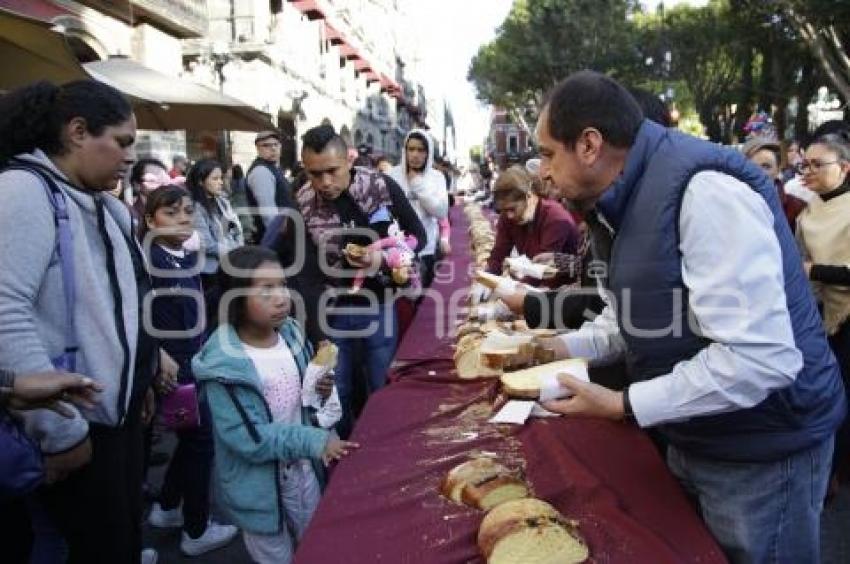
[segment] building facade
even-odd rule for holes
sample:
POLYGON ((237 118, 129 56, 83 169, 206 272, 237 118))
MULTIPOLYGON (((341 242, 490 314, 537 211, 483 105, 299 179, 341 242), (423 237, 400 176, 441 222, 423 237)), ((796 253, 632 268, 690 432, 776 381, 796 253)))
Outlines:
POLYGON ((485 147, 485 154, 502 170, 513 164, 521 162, 528 157, 532 149, 530 143, 531 135, 525 126, 515 123, 515 121, 505 109, 494 107, 491 112, 489 133, 485 147))
MULTIPOLYGON (((300 151, 300 136, 309 127, 328 122, 353 146, 367 145, 374 154, 384 154, 398 160, 404 135, 413 127, 429 128, 442 152, 446 152, 445 100, 429 95, 417 74, 418 44, 406 33, 413 24, 398 0, 143 0, 0 0, 0 6, 61 25, 81 63, 117 56, 128 57, 160 72, 209 86, 267 113, 286 136, 282 165, 292 167, 300 151)), ((212 123, 209 130, 160 132, 139 131, 138 155, 158 157, 167 163, 174 154, 187 154, 191 158, 210 156, 246 165, 254 158, 253 132, 221 132, 212 123)))

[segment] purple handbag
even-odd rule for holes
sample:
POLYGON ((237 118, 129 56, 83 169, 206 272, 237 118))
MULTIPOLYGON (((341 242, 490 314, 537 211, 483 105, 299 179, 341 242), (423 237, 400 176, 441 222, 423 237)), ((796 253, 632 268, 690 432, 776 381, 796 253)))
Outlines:
POLYGON ((180 385, 162 399, 160 407, 162 419, 165 425, 172 430, 185 430, 198 428, 200 424, 200 414, 196 387, 194 383, 180 385))
POLYGON ((0 408, 0 501, 12 498, 20 497, 34 490, 43 480, 45 476, 43 466, 42 456, 38 446, 26 435, 20 425, 7 413, 0 408))

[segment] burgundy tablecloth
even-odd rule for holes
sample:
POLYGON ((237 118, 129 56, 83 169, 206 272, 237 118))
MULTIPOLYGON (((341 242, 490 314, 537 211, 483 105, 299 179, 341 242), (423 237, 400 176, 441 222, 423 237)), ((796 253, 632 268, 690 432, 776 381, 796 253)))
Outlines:
POLYGON ((470 268, 468 220, 460 207, 450 208, 452 254, 442 260, 438 265, 434 282, 420 304, 409 330, 400 344, 395 357, 396 361, 418 361, 452 357, 453 334, 458 318, 466 318, 468 309, 467 299, 468 289, 471 283, 470 268))
POLYGON ((484 513, 451 503, 438 494, 438 484, 447 471, 475 452, 493 452, 510 466, 523 467, 536 496, 553 504, 567 516, 578 520, 596 563, 648 563, 725 562, 722 555, 646 436, 632 425, 587 419, 537 419, 522 427, 486 424, 497 383, 491 381, 445 381, 452 363, 438 360, 428 366, 436 375, 429 377, 420 364, 403 370, 412 372, 372 396, 352 435, 362 445, 359 451, 339 463, 296 556, 297 563, 443 563, 482 562, 476 546, 476 533, 484 513))
MULTIPOLYGON (((409 361, 395 371, 393 383, 371 396, 351 437, 363 446, 334 469, 330 483, 295 557, 299 564, 444 563, 481 562, 475 539, 483 513, 448 501, 438 494, 438 485, 447 471, 474 453, 492 453, 510 466, 523 468, 536 496, 553 504, 567 516, 577 520, 596 563, 649 563, 726 562, 723 556, 647 437, 633 425, 593 419, 536 419, 521 427, 487 424, 497 385, 493 380, 461 381, 455 377, 449 338, 433 334, 441 312, 429 311, 425 302, 400 347, 398 358, 409 361)), ((454 213, 452 262, 469 264, 465 217, 454 213)), ((467 278, 435 283, 437 290, 449 293, 469 282, 467 278)))

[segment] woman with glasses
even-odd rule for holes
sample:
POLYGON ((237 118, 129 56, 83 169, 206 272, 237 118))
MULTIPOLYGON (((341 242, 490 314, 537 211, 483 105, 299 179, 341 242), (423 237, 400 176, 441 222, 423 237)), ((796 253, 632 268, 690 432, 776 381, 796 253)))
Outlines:
MULTIPOLYGON (((818 195, 799 216, 797 235, 803 251, 805 267, 816 295, 823 307, 824 324, 833 351, 839 361, 846 390, 850 384, 850 266, 850 217, 850 131, 821 136, 809 145, 798 168, 805 186, 818 195)), ((846 421, 837 435, 833 471, 846 453, 850 442, 850 430, 846 421)))

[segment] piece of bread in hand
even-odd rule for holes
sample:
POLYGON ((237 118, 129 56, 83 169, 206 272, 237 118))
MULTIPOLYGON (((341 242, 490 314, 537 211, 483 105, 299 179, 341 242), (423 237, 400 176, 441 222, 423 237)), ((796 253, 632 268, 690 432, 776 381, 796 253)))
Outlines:
POLYGON ((367 252, 367 247, 363 246, 352 243, 347 243, 343 250, 343 252, 348 256, 354 258, 363 258, 367 252))
POLYGON ((541 391, 541 377, 564 372, 569 373, 575 371, 586 372, 586 361, 582 359, 565 359, 520 370, 504 373, 500 378, 504 392, 508 397, 527 399, 538 399, 541 391))
POLYGON ((337 362, 338 349, 336 345, 329 341, 322 341, 319 345, 318 349, 313 360, 314 363, 322 366, 334 368, 337 362))
POLYGON ((477 540, 479 548, 489 564, 574 564, 585 562, 589 557, 589 550, 579 533, 576 522, 568 520, 549 504, 535 498, 523 498, 502 503, 490 511, 481 522, 477 540))

